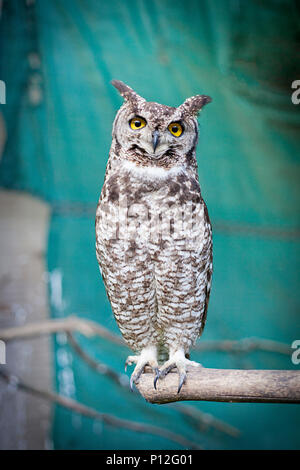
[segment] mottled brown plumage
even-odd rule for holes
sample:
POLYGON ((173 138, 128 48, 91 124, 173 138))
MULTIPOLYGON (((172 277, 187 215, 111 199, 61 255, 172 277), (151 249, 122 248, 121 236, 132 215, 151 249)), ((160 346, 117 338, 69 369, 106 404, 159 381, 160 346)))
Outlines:
POLYGON ((96 214, 96 245, 97 257, 113 312, 125 341, 136 354, 127 358, 126 364, 136 363, 136 367, 131 377, 131 384, 137 382, 146 364, 150 365, 155 372, 155 387, 158 378, 162 378, 175 366, 180 374, 179 391, 185 380, 190 348, 201 333, 205 323, 212 276, 212 234, 207 209, 202 198, 198 178, 195 151, 198 138, 197 113, 211 99, 203 94, 187 99, 178 109, 147 101, 122 82, 113 80, 113 85, 119 90, 125 101, 117 114, 113 125, 112 142, 105 178, 96 214))

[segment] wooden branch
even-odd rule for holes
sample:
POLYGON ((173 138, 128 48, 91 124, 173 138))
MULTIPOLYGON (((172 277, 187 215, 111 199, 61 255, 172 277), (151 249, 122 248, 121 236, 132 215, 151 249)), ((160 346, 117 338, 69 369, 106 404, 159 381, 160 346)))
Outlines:
POLYGON ((178 374, 176 370, 171 372, 163 379, 158 380, 157 385, 157 390, 154 389, 153 382, 153 373, 147 370, 140 378, 137 388, 148 402, 162 404, 171 402, 187 400, 229 402, 282 403, 300 403, 300 371, 294 370, 245 370, 213 369, 190 367, 188 370, 187 379, 179 394, 177 393, 178 385, 178 374))
POLYGON ((0 329, 0 339, 6 341, 29 338, 42 335, 63 332, 79 332, 85 336, 89 337, 94 336, 99 336, 116 344, 125 346, 125 343, 122 338, 116 335, 97 323, 90 320, 84 319, 74 316, 70 316, 62 319, 51 319, 43 322, 31 323, 17 327, 12 327, 4 329, 0 329))
POLYGON ((290 355, 292 350, 290 345, 281 342, 268 339, 259 338, 255 337, 249 337, 238 340, 205 340, 207 341, 200 340, 194 347, 194 351, 219 351, 228 353, 237 354, 255 351, 261 351, 272 352, 286 355, 290 355))

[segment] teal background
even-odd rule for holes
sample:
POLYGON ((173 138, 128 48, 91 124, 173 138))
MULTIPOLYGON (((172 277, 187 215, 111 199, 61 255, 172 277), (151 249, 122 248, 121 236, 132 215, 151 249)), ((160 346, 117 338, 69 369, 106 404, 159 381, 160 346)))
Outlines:
MULTIPOLYGON (((300 78, 299 61, 299 12, 294 1, 190 0, 137 1, 45 0, 30 2, 12 0, 3 2, 0 39, 0 79, 6 82, 7 104, 0 107, 6 122, 8 138, 2 159, 0 181, 2 187, 27 191, 49 202, 52 208, 47 255, 49 278, 49 301, 53 318, 74 314, 97 321, 119 335, 99 273, 94 248, 94 215, 103 180, 110 145, 112 121, 123 100, 110 84, 111 79, 122 79, 148 100, 176 106, 189 96, 204 93, 214 98, 200 116, 200 138, 197 155, 202 193, 207 203, 214 231, 214 272, 212 293, 203 340, 239 339, 254 336, 290 343, 300 337, 299 304, 299 152, 300 106, 293 105, 291 83, 300 78), (62 282, 62 299, 57 303, 53 289, 55 277, 62 282)), ((236 426, 242 432, 237 439, 210 428, 197 430, 194 423, 179 415, 180 403, 174 408, 150 405, 89 368, 70 348, 61 334, 54 340, 55 388, 59 392, 97 409, 121 417, 164 427, 195 441, 206 449, 283 448, 299 448, 300 409, 298 405, 231 404, 192 402, 192 406, 236 426)), ((56 407, 52 430, 54 445, 57 449, 180 449, 178 444, 160 437, 117 429, 56 407)), ((289 355, 258 351, 235 355, 213 351, 192 353, 192 358, 208 367, 227 368, 300 368, 292 363, 289 355)), ((91 356, 106 363, 121 373, 128 350, 99 339, 86 339, 78 334, 77 339, 91 356)))

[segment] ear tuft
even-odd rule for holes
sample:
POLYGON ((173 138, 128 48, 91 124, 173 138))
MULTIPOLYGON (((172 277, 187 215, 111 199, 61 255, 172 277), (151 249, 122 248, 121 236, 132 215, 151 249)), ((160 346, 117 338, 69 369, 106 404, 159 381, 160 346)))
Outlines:
POLYGON ((179 108, 185 115, 195 116, 201 111, 202 107, 211 102, 212 98, 206 95, 197 95, 187 99, 179 108))
POLYGON ((127 101, 131 102, 133 104, 137 104, 137 102, 146 101, 142 97, 137 94, 134 90, 120 80, 112 80, 111 83, 119 92, 123 98, 127 101))

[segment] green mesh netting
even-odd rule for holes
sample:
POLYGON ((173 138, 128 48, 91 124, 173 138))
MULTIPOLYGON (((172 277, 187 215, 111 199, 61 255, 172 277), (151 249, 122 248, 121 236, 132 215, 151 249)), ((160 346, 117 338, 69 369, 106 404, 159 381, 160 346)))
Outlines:
MULTIPOLYGON (((115 114, 122 101, 109 81, 114 78, 123 80, 149 100, 177 106, 188 96, 203 93, 213 96, 213 103, 206 107, 200 120, 200 140, 198 148, 200 182, 214 228, 214 274, 212 294, 203 340, 234 339, 257 336, 291 344, 300 334, 299 307, 299 164, 300 107, 291 103, 291 81, 300 78, 299 61, 299 14, 293 1, 283 1, 201 0, 129 1, 99 2, 95 0, 58 0, 31 2, 12 0, 3 2, 1 22, 1 56, 0 77, 7 85, 7 104, 1 107, 7 126, 8 138, 1 164, 0 182, 3 187, 22 189, 47 200, 53 207, 47 255, 49 275, 49 300, 53 317, 64 317, 74 313, 101 323, 112 331, 118 333, 99 273, 94 250, 94 214, 103 179, 111 138, 111 126, 115 114)), ((152 405, 119 387, 110 379, 93 371, 68 345, 63 335, 57 335, 54 347, 56 388, 59 392, 97 409, 121 417, 165 427, 208 448, 299 448, 300 411, 296 405, 190 403, 197 409, 208 412, 241 430, 237 439, 209 427, 197 429, 192 422, 176 412, 183 404, 178 403, 174 408, 152 405)), ((178 444, 160 437, 118 429, 57 407, 53 423, 53 440, 56 449, 148 449, 179 448, 178 444)), ((192 357, 208 367, 296 368, 289 355, 254 351, 234 355, 221 352, 193 352, 192 357)), ((82 347, 93 357, 122 372, 127 350, 104 341, 76 336, 82 347)))

